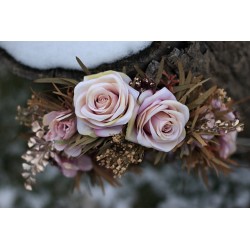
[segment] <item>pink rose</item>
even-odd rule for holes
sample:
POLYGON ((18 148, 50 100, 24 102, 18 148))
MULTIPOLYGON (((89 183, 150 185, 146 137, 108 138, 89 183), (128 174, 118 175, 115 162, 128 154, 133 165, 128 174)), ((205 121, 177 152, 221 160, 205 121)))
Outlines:
POLYGON ((78 172, 83 172, 90 171, 93 167, 92 161, 91 160, 89 156, 84 155, 77 158, 71 158, 61 157, 55 154, 53 158, 56 161, 62 172, 66 177, 75 177, 78 172))
POLYGON ((120 133, 122 129, 123 125, 127 124, 131 118, 136 104, 136 100, 140 93, 128 85, 131 80, 128 76, 122 73, 113 71, 107 71, 102 73, 83 77, 85 79, 77 85, 74 90, 74 99, 75 111, 77 118, 77 129, 80 134, 84 135, 88 135, 92 137, 105 137, 120 133))
MULTIPOLYGON (((70 139, 76 132, 76 123, 75 119, 63 120, 66 118, 71 115, 70 111, 62 111, 58 112, 56 111, 52 111, 44 116, 43 121, 43 125, 45 126, 49 126, 49 130, 45 136, 44 135, 44 139, 47 141, 53 141, 54 143, 55 148, 59 151, 66 149, 67 145, 64 141, 70 139)), ((75 150, 71 149, 71 153, 70 155, 74 156, 79 153, 77 152, 76 154, 75 150)))
POLYGON ((185 138, 186 133, 185 129, 185 125, 189 119, 189 109, 184 105, 177 101, 175 97, 166 87, 153 94, 152 90, 147 90, 140 95, 139 100, 140 107, 136 107, 127 128, 126 139, 133 142, 137 143, 149 148, 153 148, 161 151, 168 152, 170 151, 185 138))
POLYGON ((221 158, 225 159, 227 158, 236 151, 236 145, 237 131, 233 131, 224 135, 219 138, 219 154, 221 158))

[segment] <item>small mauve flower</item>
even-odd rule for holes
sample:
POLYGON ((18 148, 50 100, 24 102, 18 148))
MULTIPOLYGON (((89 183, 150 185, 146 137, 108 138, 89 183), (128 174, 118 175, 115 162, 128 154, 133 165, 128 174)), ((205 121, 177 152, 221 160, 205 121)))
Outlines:
MULTIPOLYGON (((221 158, 225 159, 227 158, 235 152, 237 148, 236 145, 237 131, 233 131, 226 134, 223 133, 225 132, 221 132, 221 136, 219 138, 219 154, 221 158)), ((221 100, 217 99, 213 99, 211 104, 213 108, 218 110, 219 111, 224 111, 228 110, 228 109, 224 103, 221 100)), ((235 116, 233 112, 227 112, 229 113, 225 114, 225 118, 230 121, 231 121, 235 120, 235 116)))
POLYGON ((219 154, 221 158, 225 159, 227 158, 231 155, 236 152, 236 143, 237 133, 235 130, 224 135, 219 138, 219 154))
POLYGON ((126 135, 126 139, 149 148, 153 148, 165 152, 169 152, 184 139, 186 135, 185 126, 189 118, 189 111, 188 107, 178 102, 173 94, 166 88, 163 88, 154 94, 151 90, 147 90, 140 95, 139 100, 140 107, 134 109, 133 116, 129 122, 126 135))
MULTIPOLYGON (((209 112, 201 119, 205 119, 206 120, 206 124, 208 128, 212 129, 214 127, 215 123, 215 117, 213 112, 209 112)), ((201 134, 201 137, 206 140, 211 140, 214 136, 215 135, 207 134, 201 134)))
POLYGON ((56 162, 60 168, 64 176, 69 177, 74 177, 76 176, 78 172, 86 172, 92 170, 93 166, 91 159, 87 156, 85 155, 75 158, 69 158, 58 156, 56 153, 53 158, 56 162))
MULTIPOLYGON (((236 146, 237 131, 233 131, 226 134, 225 135, 224 131, 221 131, 218 140, 219 140, 219 144, 218 151, 221 158, 225 159, 227 158, 235 152, 237 147, 236 146)), ((219 99, 213 99, 211 102, 211 104, 212 108, 219 111, 219 112, 228 110, 227 106, 219 99)), ((235 120, 235 116, 233 112, 229 111, 231 112, 226 113, 224 116, 226 120, 231 121, 235 120)), ((214 120, 214 119, 211 115, 210 119, 208 116, 208 120, 214 120)), ((201 136, 204 138, 205 135, 201 136)))
MULTIPOLYGON (((228 109, 224 103, 219 99, 212 99, 211 104, 212 108, 220 112, 223 111, 227 111, 228 109)), ((215 116, 213 112, 211 111, 205 115, 203 119, 204 119, 207 121, 206 124, 208 128, 213 128, 215 124, 215 116)), ((234 113, 230 111, 231 112, 226 113, 224 116, 226 120, 232 121, 236 118, 235 117, 234 113)), ((206 134, 202 134, 201 137, 206 140, 210 140, 215 136, 207 134, 206 134)))
POLYGON ((80 134, 84 135, 88 135, 92 137, 108 137, 119 133, 122 131, 122 127, 131 119, 136 104, 136 100, 140 93, 128 85, 131 80, 128 76, 122 73, 113 71, 107 71, 105 72, 93 75, 85 76, 83 81, 77 84, 74 90, 74 97, 75 113, 77 117, 77 129, 80 134))
MULTIPOLYGON (((217 99, 213 99, 211 102, 212 107, 217 110, 220 111, 225 111, 229 109, 226 106, 221 100, 217 99)), ((235 118, 235 114, 234 116, 233 112, 228 112, 225 116, 225 118, 231 121, 233 121, 235 118)))
POLYGON ((55 148, 59 151, 65 150, 67 154, 67 152, 68 152, 70 156, 75 156, 79 153, 80 155, 79 149, 77 150, 76 148, 72 149, 71 148, 67 148, 67 144, 65 141, 71 138, 76 132, 76 119, 74 118, 68 120, 64 120, 67 116, 71 115, 70 111, 62 111, 58 112, 56 111, 52 111, 44 116, 43 121, 43 125, 45 126, 49 126, 49 130, 45 136, 44 135, 44 139, 47 141, 53 141, 54 143, 55 148), (75 152, 78 151, 77 153, 75 152))

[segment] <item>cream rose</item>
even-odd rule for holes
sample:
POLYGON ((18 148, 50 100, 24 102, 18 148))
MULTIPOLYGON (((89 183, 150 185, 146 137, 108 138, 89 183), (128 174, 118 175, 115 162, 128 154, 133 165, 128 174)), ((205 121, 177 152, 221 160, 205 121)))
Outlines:
POLYGON ((105 137, 120 133, 122 129, 123 125, 127 124, 130 119, 131 119, 134 109, 137 105, 136 101, 140 93, 128 85, 131 80, 128 76, 122 73, 113 71, 107 71, 105 72, 93 75, 85 76, 83 81, 78 84, 77 85, 74 90, 74 99, 75 111, 77 118, 77 129, 80 134, 95 137, 105 137))
POLYGON ((149 148, 153 148, 160 151, 169 152, 186 137, 185 125, 189 119, 189 109, 184 105, 177 101, 175 97, 166 87, 153 94, 152 90, 147 90, 140 95, 139 100, 140 107, 136 107, 133 116, 128 125, 126 136, 127 140, 137 143, 149 148))

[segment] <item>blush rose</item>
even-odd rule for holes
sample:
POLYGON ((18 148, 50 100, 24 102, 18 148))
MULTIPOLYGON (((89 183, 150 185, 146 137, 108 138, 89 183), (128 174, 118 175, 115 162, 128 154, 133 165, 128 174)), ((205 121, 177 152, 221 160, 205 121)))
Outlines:
POLYGON ((47 114, 43 117, 43 125, 49 127, 49 131, 45 134, 44 138, 46 141, 50 141, 54 142, 54 146, 56 150, 60 151, 64 150, 67 155, 70 156, 77 156, 81 153, 81 149, 78 147, 71 147, 67 145, 66 140, 70 139, 76 132, 76 119, 74 118, 68 119, 70 120, 65 120, 66 117, 72 115, 71 111, 67 110, 68 111, 53 111, 47 114))
POLYGON ((166 88, 163 88, 154 94, 151 90, 147 90, 140 95, 139 100, 140 107, 136 107, 133 116, 128 124, 126 139, 133 142, 137 143, 149 148, 153 148, 165 152, 169 152, 184 139, 186 134, 185 127, 186 124, 189 119, 189 109, 184 105, 177 101, 174 95, 166 88))
POLYGON ((108 71, 93 75, 85 76, 83 81, 77 84, 74 90, 74 97, 75 113, 77 117, 77 129, 80 134, 84 135, 88 135, 92 137, 107 137, 121 132, 123 125, 127 124, 131 118, 136 105, 136 101, 139 95, 139 92, 129 86, 130 78, 126 75, 122 73, 113 71, 108 71))

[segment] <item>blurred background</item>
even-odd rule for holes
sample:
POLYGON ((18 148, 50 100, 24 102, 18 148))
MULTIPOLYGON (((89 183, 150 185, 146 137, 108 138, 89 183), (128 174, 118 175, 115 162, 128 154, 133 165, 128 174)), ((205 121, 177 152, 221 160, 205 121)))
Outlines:
MULTIPOLYGON (((0 123, 0 207, 250 207, 250 181, 249 132, 244 132, 238 140, 239 145, 239 149, 232 159, 239 161, 239 168, 235 168, 233 172, 228 176, 219 176, 211 175, 209 181, 209 186, 207 189, 200 179, 181 171, 179 162, 157 166, 143 165, 144 171, 141 175, 126 174, 121 181, 122 187, 114 188, 107 184, 105 187, 105 195, 98 187, 90 188, 86 184, 82 184, 80 190, 72 191, 72 180, 62 176, 56 168, 47 168, 46 171, 38 176, 34 191, 30 192, 25 190, 23 184, 23 179, 21 175, 22 169, 22 161, 21 156, 26 150, 26 142, 22 136, 25 132, 25 128, 20 126, 15 119, 17 105, 25 106, 27 99, 31 94, 31 89, 34 85, 27 75, 28 73, 34 80, 33 71, 29 74, 26 68, 25 73, 20 74, 20 68, 16 68, 16 64, 12 64, 7 60, 0 60, 0 112, 1 116, 0 123)), ((242 68, 246 84, 241 87, 236 96, 242 98, 248 96, 250 84, 247 76, 250 76, 249 66, 242 66, 242 68)), ((241 105, 241 109, 249 111, 250 102, 245 102, 241 105)), ((250 125, 250 120, 249 116, 245 115, 244 120, 246 127, 250 125)), ((246 62, 250 65, 250 56, 245 54, 241 56, 246 58, 246 62)), ((183 48, 183 43, 179 48, 180 54, 183 48)), ((230 72, 237 69, 227 68, 230 72)), ((237 71, 233 72, 237 79, 237 71)), ((221 78, 222 82, 227 75, 221 78)), ((36 76, 40 73, 35 72, 36 76)), ((232 81, 226 80, 232 84, 232 81)))

